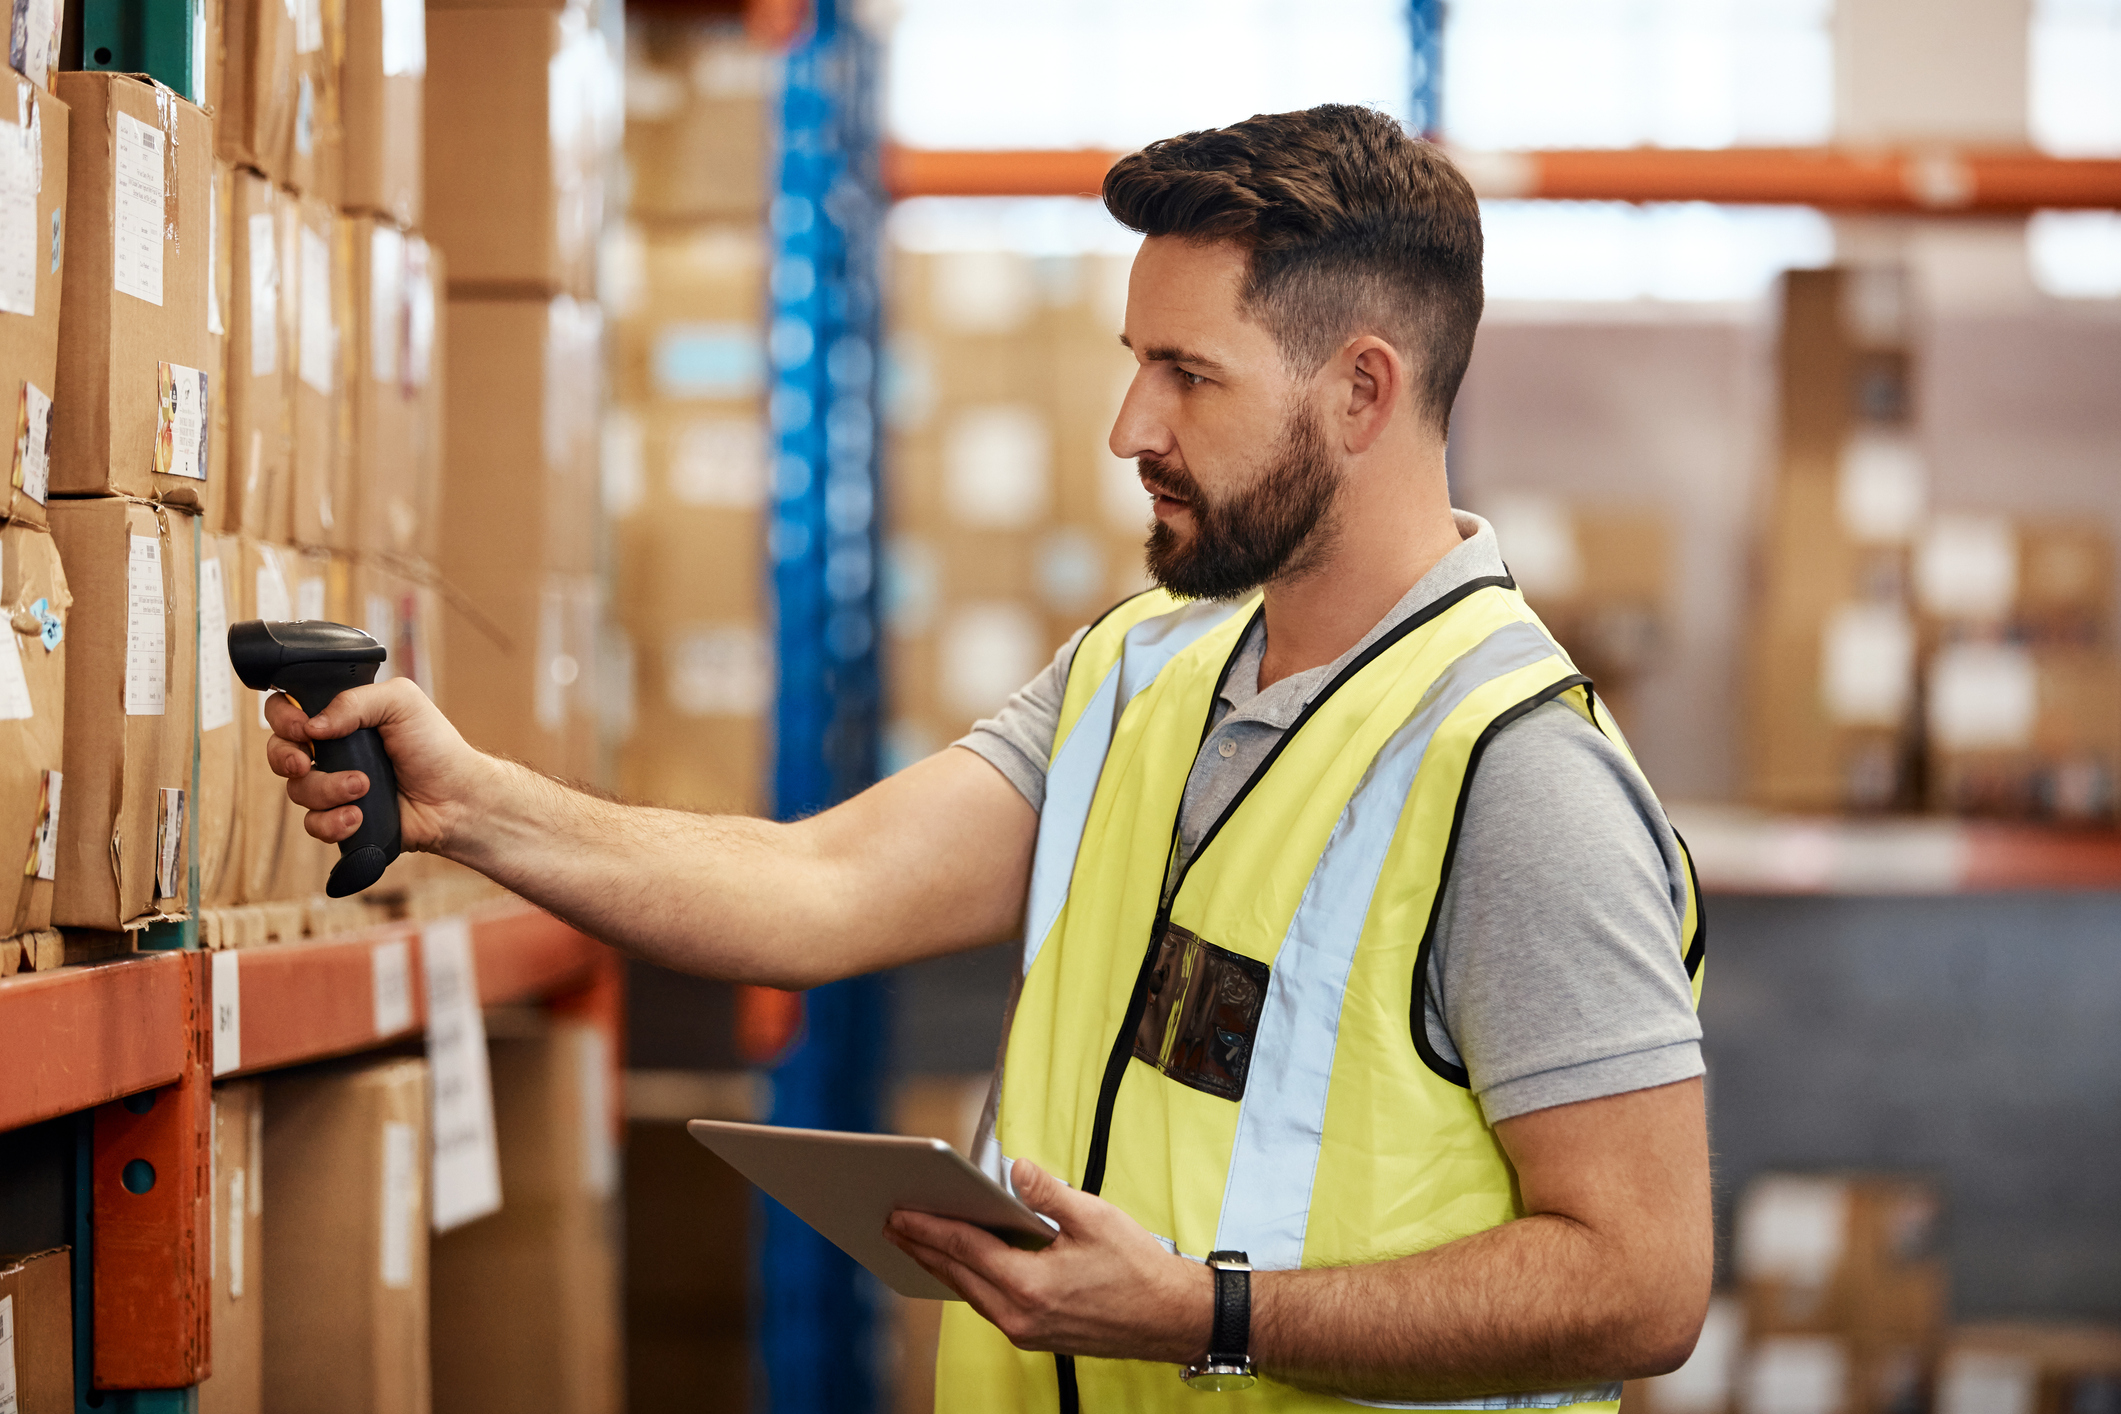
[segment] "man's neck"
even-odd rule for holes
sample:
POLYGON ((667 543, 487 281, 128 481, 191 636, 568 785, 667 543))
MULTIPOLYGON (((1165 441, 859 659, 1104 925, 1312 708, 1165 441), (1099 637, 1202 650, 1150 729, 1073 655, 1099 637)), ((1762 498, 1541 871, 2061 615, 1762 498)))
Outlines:
POLYGON ((1318 563, 1285 580, 1270 582, 1264 591, 1266 642, 1260 665, 1259 688, 1338 659, 1375 627, 1419 580, 1462 541, 1451 510, 1438 445, 1432 466, 1400 469, 1400 475, 1351 475, 1336 502, 1331 549, 1318 563))

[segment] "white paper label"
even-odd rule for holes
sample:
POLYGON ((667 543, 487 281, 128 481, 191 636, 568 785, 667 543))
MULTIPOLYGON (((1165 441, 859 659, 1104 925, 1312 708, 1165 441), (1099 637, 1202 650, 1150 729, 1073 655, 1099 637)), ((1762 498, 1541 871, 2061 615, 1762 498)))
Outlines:
POLYGON ((227 643, 228 623, 221 562, 217 556, 208 556, 201 561, 199 618, 200 726, 202 732, 215 730, 234 722, 233 671, 227 643))
POLYGON ((156 127, 119 112, 115 125, 114 289, 158 306, 163 302, 163 247, 165 222, 164 165, 164 133, 156 127))
POLYGON ((19 1414, 19 1409, 15 1362, 15 1327, 12 1295, 0 1298, 0 1414, 19 1414))
POLYGON ((162 563, 158 537, 133 535, 129 537, 127 628, 127 653, 125 679, 125 710, 127 715, 163 715, 166 703, 167 647, 162 563))
POLYGON ((390 227, 378 225, 373 232, 370 256, 370 324, 371 378, 379 384, 396 384, 400 376, 400 348, 405 336, 405 237, 390 227))
POLYGON ((251 376, 262 377, 273 374, 277 368, 278 304, 280 277, 273 217, 269 212, 249 216, 248 253, 248 273, 250 309, 251 376))
POLYGON ((606 1036, 590 1025, 576 1029, 577 1071, 583 1127, 583 1180, 586 1191, 599 1198, 609 1197, 617 1187, 618 1159, 613 1135, 606 1036))
POLYGON ((418 1204, 417 1136, 412 1125, 398 1121, 385 1121, 382 1126, 382 1174, 380 1226, 380 1282, 389 1289, 409 1289, 413 1279, 413 1255, 418 1204))
MULTIPOLYGON (((314 150, 315 92, 311 75, 304 73, 297 76, 297 94, 295 124, 295 147, 301 157, 310 157, 314 150)), ((309 5, 314 5, 315 0, 308 0, 309 5)))
POLYGON ((436 301, 431 260, 427 243, 415 236, 407 244, 407 320, 405 384, 408 390, 423 388, 431 382, 436 311, 436 301))
POLYGON ((330 245, 327 239, 305 226, 300 233, 299 375, 303 381, 320 393, 329 394, 333 388, 333 361, 335 339, 333 330, 330 245))
POLYGON ((162 788, 159 792, 160 803, 156 855, 156 898, 176 898, 184 891, 177 870, 184 837, 186 800, 183 788, 162 788))
POLYGON ((50 90, 59 47, 60 0, 13 0, 13 33, 9 62, 16 71, 30 78, 41 88, 50 90))
POLYGON ((1948 1354, 1938 1384, 1936 1414, 2035 1414, 2039 1382, 2037 1367, 2028 1356, 2001 1351, 1961 1350, 1948 1354))
POLYGON ((262 1165, 264 1149, 263 1132, 263 1103, 255 1103, 250 1110, 250 1129, 247 1150, 248 1190, 246 1206, 250 1215, 262 1215, 262 1165))
POLYGON ((385 1037, 410 1029, 413 1019, 409 971, 409 948, 404 940, 378 943, 371 951, 374 1027, 377 1037, 385 1037))
POLYGON ((241 1007, 239 961, 241 954, 233 949, 211 953, 212 1043, 213 1074, 217 1077, 241 1068, 241 1007))
POLYGON ((1742 1279, 1780 1279, 1800 1286, 1819 1287, 1829 1282, 1845 1248, 1850 1197, 1846 1184, 1837 1179, 1774 1174, 1754 1181, 1738 1213, 1735 1268, 1742 1279))
POLYGON ((421 933, 428 1011, 428 1051, 433 1083, 433 1226, 442 1233, 501 1208, 501 1196, 489 1066, 468 924, 463 918, 430 924, 421 933))
POLYGON ((1912 696, 1915 647, 1914 628, 1905 611, 1895 603, 1866 603, 1839 605, 1825 626, 1822 643, 1822 698, 1828 717, 1838 725, 1896 727, 1902 723, 1912 696))
POLYGON ((299 56, 313 53, 320 49, 323 43, 323 23, 321 11, 321 0, 295 0, 294 11, 295 21, 296 51, 299 56))
POLYGON ((43 804, 35 837, 36 878, 48 881, 55 879, 56 845, 63 791, 63 773, 56 770, 46 770, 43 776, 43 804))
POLYGON ((295 617, 302 620, 319 621, 325 619, 326 597, 326 586, 323 577, 305 577, 297 582, 295 594, 295 617))
POLYGON ((2038 717, 2038 672, 2030 650, 2015 644, 1959 643, 1940 649, 1931 665, 1928 686, 1928 721, 1934 744, 1948 751, 2021 750, 2032 746, 2038 717))
POLYGON ((29 139, 37 135, 33 129, 26 130, 21 124, 0 120, 0 312, 34 317, 39 246, 37 206, 38 164, 41 154, 30 149, 29 139))
POLYGON ((208 440, 208 384, 205 372, 170 363, 159 364, 159 407, 154 469, 157 473, 204 481, 207 474, 208 440))
POLYGON ((13 484, 23 490, 24 494, 41 504, 46 502, 48 494, 52 400, 32 383, 25 380, 20 393, 13 467, 13 484))
MULTIPOLYGON (((219 276, 218 272, 221 241, 219 230, 221 215, 219 207, 220 183, 216 180, 209 182, 209 220, 210 238, 207 255, 207 327, 209 335, 222 336, 226 333, 220 305, 219 276)), ((205 7, 201 5, 197 12, 203 21, 205 7)))
POLYGON ((20 637, 5 620, 0 620, 0 632, 7 639, 7 646, 0 650, 0 721, 32 719, 34 708, 21 656, 20 637))
POLYGON ((2018 537, 2012 524, 2005 516, 1952 514, 1937 516, 1917 547, 1914 575, 1918 596, 1925 610, 1940 617, 1992 621, 2007 617, 2018 594, 2020 573, 2018 537))
POLYGON ((383 73, 387 76, 416 76, 424 74, 426 69, 425 29, 426 23, 424 0, 381 0, 381 53, 383 73))
POLYGON ((226 1248, 228 1260, 228 1290, 231 1299, 241 1299, 245 1292, 245 1251, 247 1188, 245 1168, 237 1167, 230 1173, 227 1219, 229 1226, 226 1248))

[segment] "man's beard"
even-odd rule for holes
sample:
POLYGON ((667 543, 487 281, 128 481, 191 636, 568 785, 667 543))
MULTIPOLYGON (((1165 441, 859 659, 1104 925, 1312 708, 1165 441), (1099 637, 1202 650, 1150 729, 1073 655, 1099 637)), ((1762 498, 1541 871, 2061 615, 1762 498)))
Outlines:
POLYGON ((1190 473, 1148 457, 1139 459, 1139 472, 1149 483, 1185 502, 1194 524, 1190 538, 1184 540, 1159 518, 1146 545, 1146 569, 1158 586, 1183 598, 1216 600, 1236 598, 1275 578, 1300 573, 1320 562, 1330 549, 1334 532, 1330 517, 1340 482, 1314 415, 1301 409, 1288 419, 1267 470, 1251 485, 1221 501, 1210 501, 1190 473))

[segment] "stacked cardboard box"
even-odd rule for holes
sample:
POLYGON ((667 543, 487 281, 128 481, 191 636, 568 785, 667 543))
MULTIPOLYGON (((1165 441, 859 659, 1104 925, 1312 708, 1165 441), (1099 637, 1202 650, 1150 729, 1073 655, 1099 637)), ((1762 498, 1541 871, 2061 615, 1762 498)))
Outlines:
POLYGON ((1043 668, 1066 637, 1119 599, 1146 586, 1141 554, 1151 514, 1134 462, 1113 457, 1107 440, 1135 366, 1115 340, 1123 318, 1127 260, 1109 255, 1038 259, 1004 251, 902 253, 893 256, 893 386, 886 396, 893 474, 889 560, 892 718, 887 750, 894 761, 912 760, 948 743, 1043 668))
POLYGON ((2105 536, 2084 525, 2019 520, 1932 503, 1919 425, 1909 394, 1915 327, 1904 271, 1883 267, 1793 272, 1785 280, 1781 355, 1781 453, 1764 544, 1752 638, 1749 749, 1754 792, 1766 805, 1802 809, 1911 807, 2084 821, 2112 819, 2121 777, 2121 663, 2112 638, 2113 550, 2105 536))
POLYGON ((589 9, 578 6, 437 7, 428 18, 431 120, 427 141, 427 211, 433 238, 450 256, 447 286, 451 334, 445 358, 452 410, 443 453, 439 566, 452 592, 438 641, 452 668, 451 715, 470 742, 555 774, 590 780, 601 775, 593 692, 599 643, 598 412, 602 390, 602 327, 595 286, 608 168, 616 162, 617 65, 589 9))
POLYGON ((0 1388, 9 1408, 31 1414, 75 1409, 71 1269, 69 1249, 59 1248, 28 1255, 0 1255, 0 1348, 5 1350, 7 1385, 0 1388))
POLYGON ((628 23, 626 156, 629 219, 615 237, 610 263, 612 404, 604 422, 605 503, 612 520, 616 650, 605 665, 620 790, 630 798, 681 808, 749 812, 765 810, 766 726, 773 681, 764 602, 764 507, 774 452, 766 412, 766 145, 776 66, 733 25, 651 15, 628 23))

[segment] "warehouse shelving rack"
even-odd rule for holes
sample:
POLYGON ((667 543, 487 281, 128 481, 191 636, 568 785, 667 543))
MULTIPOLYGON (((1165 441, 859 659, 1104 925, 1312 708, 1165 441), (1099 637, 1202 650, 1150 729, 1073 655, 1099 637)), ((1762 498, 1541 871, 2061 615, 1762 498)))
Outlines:
MULTIPOLYGON (((111 1414, 195 1409, 197 1383, 209 1369, 211 1086, 214 1080, 256 1074, 415 1040, 426 1024, 419 955, 423 933, 436 924, 406 922, 320 939, 225 952, 178 946, 0 980, 0 1034, 10 1042, 9 1084, 0 1088, 0 1131, 75 1114, 74 1299, 77 1410, 111 1414), (378 978, 385 970, 403 990, 398 1014, 378 1025, 378 978), (237 1043, 241 1062, 215 1074, 216 1017, 237 1043)), ((622 995, 617 955, 540 910, 506 899, 447 920, 467 924, 482 1005, 537 1002, 605 1029, 615 1116, 622 995)))

